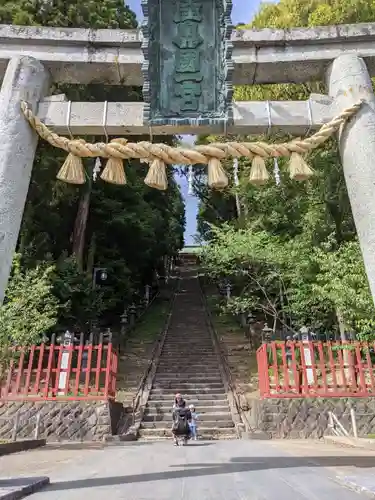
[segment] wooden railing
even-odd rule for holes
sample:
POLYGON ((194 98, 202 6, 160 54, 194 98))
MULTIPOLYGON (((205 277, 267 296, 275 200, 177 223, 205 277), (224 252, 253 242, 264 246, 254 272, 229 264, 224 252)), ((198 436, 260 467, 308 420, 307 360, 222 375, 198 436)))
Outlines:
POLYGON ((375 359, 374 344, 358 342, 273 342, 262 345, 257 351, 257 358, 260 394, 262 398, 300 398, 323 397, 364 397, 375 396, 375 377, 374 373, 375 359))
POLYGON ((113 348, 111 343, 101 343, 96 344, 64 346, 52 343, 48 345, 44 344, 36 345, 26 348, 16 348, 14 359, 2 380, 0 395, 0 400, 25 400, 29 401, 44 400, 86 400, 115 398, 116 380, 118 362, 117 353, 113 348))

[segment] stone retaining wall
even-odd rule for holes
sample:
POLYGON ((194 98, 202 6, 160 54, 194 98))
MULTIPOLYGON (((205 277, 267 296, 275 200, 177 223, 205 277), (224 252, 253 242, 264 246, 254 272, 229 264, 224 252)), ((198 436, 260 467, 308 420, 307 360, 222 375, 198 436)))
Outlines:
POLYGON ((17 412, 19 416, 18 421, 17 439, 25 439, 34 438, 37 424, 37 416, 40 412, 39 430, 38 438, 53 441, 69 440, 74 441, 102 441, 106 436, 117 434, 118 427, 124 417, 124 409, 121 403, 109 401, 53 401, 31 402, 24 401, 20 402, 0 402, 0 439, 11 439, 13 434, 17 412))
POLYGON ((347 431, 351 433, 352 429, 350 414, 350 402, 356 412, 358 436, 362 437, 375 432, 375 397, 373 398, 334 398, 326 399, 322 398, 298 399, 275 399, 253 400, 251 405, 250 418, 250 424, 254 429, 258 429, 268 434, 273 438, 320 438, 325 434, 329 433, 328 422, 328 411, 332 411, 347 431))

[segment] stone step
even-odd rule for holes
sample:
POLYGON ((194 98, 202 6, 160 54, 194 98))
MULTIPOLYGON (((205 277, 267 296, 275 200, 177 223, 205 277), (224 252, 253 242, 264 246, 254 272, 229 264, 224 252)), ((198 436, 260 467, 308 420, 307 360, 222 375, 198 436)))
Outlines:
MULTIPOLYGON (((196 359, 203 360, 201 359, 210 360, 217 360, 216 354, 212 351, 203 351, 197 348, 199 352, 192 353, 188 350, 183 349, 179 350, 171 351, 163 351, 160 359, 175 359, 182 355, 190 360, 198 360, 196 359)), ((177 358, 180 359, 182 358, 177 358)))
POLYGON ((159 366, 157 373, 162 373, 166 376, 172 378, 179 374, 183 377, 206 376, 220 376, 219 367, 212 367, 206 368, 202 365, 195 365, 191 364, 186 366, 159 366))
MULTIPOLYGON (((190 379, 194 379, 197 373, 195 371, 181 370, 163 370, 157 374, 162 376, 168 378, 169 380, 174 379, 176 380, 176 384, 178 384, 178 381, 183 380, 186 382, 190 381, 190 379)), ((220 373, 216 369, 215 371, 207 372, 199 371, 199 374, 204 376, 211 377, 219 377, 220 373)))
MULTIPOLYGON (((201 382, 197 383, 187 382, 179 382, 178 385, 180 393, 190 389, 199 391, 207 389, 209 391, 220 388, 220 389, 224 390, 224 386, 222 382, 201 382)), ((152 387, 154 389, 161 389, 163 390, 168 389, 172 389, 176 387, 176 381, 162 382, 155 380, 152 387)))
POLYGON ((159 364, 164 365, 184 366, 188 366, 192 364, 196 366, 197 365, 210 366, 218 366, 218 358, 215 356, 205 357, 207 356, 196 356, 192 357, 186 353, 181 353, 174 356, 161 356, 160 359, 159 364))
POLYGON ((162 374, 166 377, 174 378, 175 376, 180 375, 184 377, 194 377, 197 375, 211 377, 219 377, 220 373, 219 368, 196 368, 192 366, 186 366, 182 367, 181 366, 177 367, 158 367, 157 373, 158 375, 162 374))
POLYGON ((186 323, 177 333, 173 333, 170 330, 167 334, 165 339, 165 343, 184 344, 182 345, 190 344, 194 344, 194 342, 199 343, 206 344, 212 346, 212 342, 211 338, 208 333, 199 331, 198 335, 190 326, 188 335, 186 335, 186 323))
MULTIPOLYGON (((197 411, 203 409, 209 411, 213 408, 228 408, 228 399, 207 400, 203 400, 197 401, 193 399, 186 400, 188 404, 196 404, 197 411)), ((171 409, 173 405, 173 401, 171 402, 164 400, 148 400, 146 407, 151 408, 171 409)))
POLYGON ((194 362, 188 363, 189 362, 179 364, 177 363, 165 363, 161 361, 158 366, 159 370, 166 368, 177 370, 187 369, 189 368, 195 372, 197 372, 201 369, 207 371, 214 370, 219 371, 219 362, 217 361, 214 363, 204 363, 204 361, 200 361, 195 363, 194 362))
MULTIPOLYGON (((202 414, 214 412, 225 412, 230 411, 229 408, 228 402, 224 400, 218 404, 214 404, 217 402, 203 402, 195 405, 197 413, 202 414)), ((172 404, 168 404, 165 400, 160 402, 151 402, 147 403, 145 412, 147 410, 150 414, 165 413, 172 414, 172 404)), ((190 400, 188 404, 194 404, 190 400)))
POLYGON ((173 338, 167 336, 164 343, 164 347, 171 347, 180 348, 186 346, 195 347, 193 346, 199 345, 205 348, 209 349, 213 349, 213 344, 210 338, 204 337, 198 337, 194 338, 190 336, 188 338, 183 336, 186 334, 186 325, 183 330, 178 334, 182 336, 181 340, 179 337, 173 338))
POLYGON ((174 345, 178 346, 191 345, 197 344, 206 346, 212 348, 213 344, 211 337, 206 334, 193 335, 193 333, 196 334, 196 331, 193 332, 191 326, 186 326, 186 324, 183 328, 179 329, 178 333, 172 336, 168 335, 165 340, 165 345, 174 345))
MULTIPOLYGON (((193 403, 197 405, 202 401, 213 401, 218 400, 223 401, 227 401, 226 395, 225 393, 219 394, 211 394, 200 393, 196 394, 183 394, 184 398, 187 402, 189 404, 193 403)), ((170 401, 172 407, 175 397, 175 393, 161 393, 159 392, 151 393, 149 397, 149 401, 170 401)))
POLYGON ((199 365, 204 366, 218 366, 219 362, 216 356, 204 357, 206 356, 198 357, 200 356, 193 357, 183 354, 174 356, 160 356, 159 364, 163 365, 184 366, 194 365, 195 366, 199 365))
MULTIPOLYGON (((203 413, 200 411, 198 412, 199 418, 198 425, 206 425, 202 422, 211 421, 227 421, 232 422, 232 416, 228 408, 226 412, 215 412, 203 413)), ((143 420, 145 422, 171 422, 172 418, 172 414, 171 411, 164 413, 165 414, 159 413, 153 413, 146 409, 143 420)))
POLYGON ((165 344, 163 348, 162 353, 168 352, 177 353, 181 352, 182 351, 186 352, 190 354, 199 354, 200 352, 201 351, 206 353, 211 354, 215 352, 212 345, 210 346, 206 346, 197 342, 192 344, 186 345, 187 344, 175 345, 171 345, 165 344))
MULTIPOLYGON (((217 439, 237 439, 236 431, 234 427, 227 428, 207 427, 201 427, 198 431, 199 438, 202 439, 212 440, 217 439)), ((168 439, 172 440, 173 435, 170 429, 142 429, 142 427, 139 431, 139 439, 148 439, 161 438, 168 439)))
POLYGON ((205 352, 200 350, 199 347, 195 347, 196 352, 192 353, 190 349, 185 349, 177 350, 174 352, 165 352, 167 351, 162 352, 160 359, 166 358, 167 359, 174 359, 180 361, 184 361, 189 359, 200 360, 206 359, 211 361, 219 359, 214 352, 210 351, 205 352))
MULTIPOLYGON (((164 374, 156 372, 155 377, 155 382, 168 382, 172 381, 175 383, 182 383, 187 382, 186 376, 182 374, 182 375, 178 374, 173 377, 164 375, 164 374)), ((195 375, 188 378, 188 383, 199 383, 204 382, 211 383, 222 382, 221 376, 217 375, 209 376, 203 376, 195 375)))
POLYGON ((181 340, 166 337, 164 344, 164 348, 182 348, 185 346, 193 348, 196 344, 206 349, 213 349, 213 344, 210 338, 190 338, 189 336, 189 340, 184 338, 181 340))
MULTIPOLYGON (((140 426, 141 429, 163 429, 167 431, 171 430, 172 424, 172 419, 164 421, 147 421, 143 420, 140 426)), ((204 427, 213 428, 229 428, 234 427, 233 421, 229 417, 225 420, 208 420, 204 422, 204 427)), ((200 426, 198 426, 198 434, 199 432, 200 426)), ((203 424, 202 427, 203 429, 203 424)))
MULTIPOLYGON (((195 388, 186 388, 183 392, 185 396, 194 394, 201 395, 205 394, 210 395, 216 395, 218 394, 225 395, 225 391, 223 387, 214 388, 213 389, 207 388, 193 389, 195 388)), ((173 399, 177 391, 179 393, 178 386, 175 386, 176 390, 169 388, 163 389, 155 387, 156 388, 152 387, 151 392, 152 395, 157 394, 171 395, 173 399)))
POLYGON ((196 363, 192 362, 191 363, 185 362, 187 363, 180 364, 173 362, 161 362, 158 364, 157 371, 165 370, 166 371, 171 370, 176 371, 181 370, 188 371, 190 370, 194 374, 200 376, 212 372, 216 373, 220 373, 219 368, 219 361, 214 364, 205 364, 203 359, 201 361, 196 363))

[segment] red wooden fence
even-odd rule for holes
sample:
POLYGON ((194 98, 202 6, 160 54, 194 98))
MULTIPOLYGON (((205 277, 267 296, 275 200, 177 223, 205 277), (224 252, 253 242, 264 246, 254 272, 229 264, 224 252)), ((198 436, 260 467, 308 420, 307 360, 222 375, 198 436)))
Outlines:
POLYGON ((352 397, 364 397, 375 396, 375 376, 374 372, 375 360, 374 344, 358 342, 272 342, 262 345, 257 351, 257 358, 260 394, 262 398, 352 397))
POLYGON ((51 345, 42 344, 32 346, 28 348, 17 348, 17 355, 4 378, 0 388, 0 400, 25 400, 29 401, 44 400, 88 400, 114 398, 116 390, 116 380, 118 361, 117 354, 112 347, 112 343, 105 344, 101 343, 95 345, 90 344, 77 346, 51 345))

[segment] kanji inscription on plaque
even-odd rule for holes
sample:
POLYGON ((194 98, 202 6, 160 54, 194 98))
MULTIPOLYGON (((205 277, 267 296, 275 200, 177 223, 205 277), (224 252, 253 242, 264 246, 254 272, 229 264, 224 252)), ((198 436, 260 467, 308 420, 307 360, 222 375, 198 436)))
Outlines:
POLYGON ((230 41, 231 29, 230 15, 231 11, 231 1, 219 0, 142 0, 145 19, 143 26, 143 51, 145 60, 143 66, 144 85, 143 89, 145 102, 144 121, 151 126, 177 124, 213 125, 222 124, 224 128, 232 119, 232 77, 233 65, 231 59, 232 46, 230 41))

